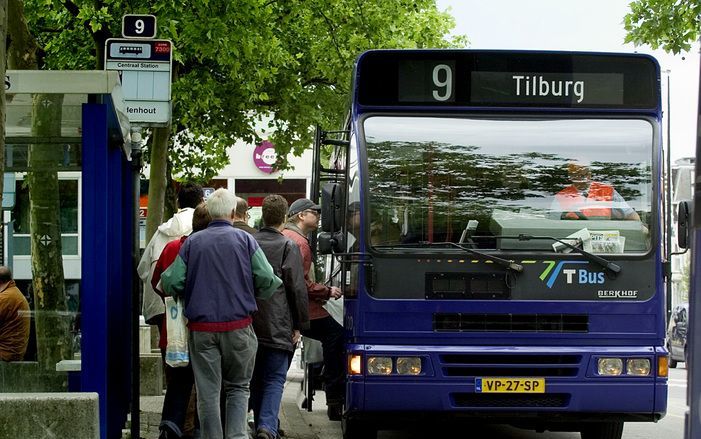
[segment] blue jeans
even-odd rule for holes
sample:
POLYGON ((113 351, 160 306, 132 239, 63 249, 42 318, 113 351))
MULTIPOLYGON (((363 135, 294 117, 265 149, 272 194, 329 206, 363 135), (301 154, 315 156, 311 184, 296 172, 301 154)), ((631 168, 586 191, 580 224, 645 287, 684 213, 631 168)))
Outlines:
POLYGON ((222 427, 220 407, 220 394, 222 387, 226 396, 226 439, 248 439, 246 418, 249 394, 249 386, 253 371, 257 345, 257 339, 250 325, 245 328, 226 332, 207 332, 191 331, 189 344, 191 361, 197 389, 197 403, 202 437, 208 439, 222 439, 224 435, 222 427))
POLYGON ((329 316, 323 318, 311 320, 309 329, 302 331, 302 335, 320 341, 322 346, 324 361, 324 371, 325 389, 327 404, 342 404, 345 397, 345 379, 346 375, 345 362, 344 329, 333 317, 329 316))
POLYGON ((271 348, 259 345, 251 385, 251 400, 256 429, 263 428, 276 437, 278 433, 278 418, 284 386, 288 369, 290 352, 284 350, 271 348))

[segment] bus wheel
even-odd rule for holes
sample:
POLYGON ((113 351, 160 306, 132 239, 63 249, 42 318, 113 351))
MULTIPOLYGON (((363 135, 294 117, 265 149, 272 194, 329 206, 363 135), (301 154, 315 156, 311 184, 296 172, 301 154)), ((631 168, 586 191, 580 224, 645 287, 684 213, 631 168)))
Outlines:
POLYGON ((377 439, 377 429, 358 420, 350 419, 344 417, 342 420, 342 425, 343 439, 377 439))
POLYGON ((624 423, 621 421, 616 421, 612 422, 591 423, 585 426, 581 432, 581 439, 621 439, 623 431, 624 423))

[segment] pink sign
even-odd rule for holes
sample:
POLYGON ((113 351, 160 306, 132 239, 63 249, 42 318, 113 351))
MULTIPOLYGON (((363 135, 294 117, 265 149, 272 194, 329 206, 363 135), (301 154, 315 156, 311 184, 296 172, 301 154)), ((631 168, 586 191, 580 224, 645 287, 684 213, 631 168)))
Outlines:
POLYGON ((265 140, 258 145, 254 150, 253 157, 255 165, 262 171, 270 174, 274 172, 273 165, 275 164, 277 157, 274 146, 270 141, 265 140))

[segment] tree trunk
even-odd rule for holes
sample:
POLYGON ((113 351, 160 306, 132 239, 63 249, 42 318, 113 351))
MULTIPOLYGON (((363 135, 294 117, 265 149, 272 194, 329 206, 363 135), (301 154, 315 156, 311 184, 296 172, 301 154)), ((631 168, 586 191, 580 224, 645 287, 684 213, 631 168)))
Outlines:
POLYGON ((39 69, 39 59, 43 53, 36 43, 29 32, 27 23, 24 15, 23 0, 8 0, 8 37, 9 43, 7 50, 8 68, 20 70, 35 70, 39 69))
MULTIPOLYGON (((30 199, 30 224, 33 285, 37 342, 37 358, 43 370, 55 372, 55 364, 62 359, 69 358, 71 348, 61 248, 60 209, 58 179, 58 165, 62 157, 61 145, 36 143, 29 146, 27 182, 30 199)), ((42 51, 29 32, 21 0, 8 0, 8 30, 10 43, 8 47, 8 64, 10 68, 21 70, 35 70, 39 68, 42 51)), ((61 128, 63 96, 54 94, 38 94, 33 96, 32 117, 32 137, 60 137, 61 128)))
POLYGON ((169 160, 167 163, 166 181, 165 185, 166 189, 164 203, 164 218, 170 218, 176 213, 178 209, 177 200, 177 191, 174 182, 172 178, 172 164, 169 160))
POLYGON ((151 147, 150 168, 149 182, 148 205, 146 228, 146 242, 149 242, 158 227, 163 221, 163 213, 166 188, 166 173, 168 149, 168 144, 170 129, 166 128, 155 128, 153 131, 153 139, 151 147))
MULTIPOLYGON (((43 369, 54 369, 57 361, 70 358, 71 354, 70 320, 67 315, 67 306, 62 259, 58 165, 62 158, 63 150, 59 144, 51 143, 46 144, 36 143, 30 145, 28 159, 29 171, 27 177, 30 201, 31 259, 35 310, 35 320, 37 339, 37 357, 43 369)), ((55 94, 35 94, 33 98, 32 121, 32 135, 36 137, 60 137, 62 114, 63 95, 55 94)))

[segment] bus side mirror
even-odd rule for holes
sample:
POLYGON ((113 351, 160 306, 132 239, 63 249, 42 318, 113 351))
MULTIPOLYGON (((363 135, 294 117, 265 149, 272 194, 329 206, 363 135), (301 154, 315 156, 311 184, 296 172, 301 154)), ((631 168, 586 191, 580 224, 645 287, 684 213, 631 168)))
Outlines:
POLYGON ((693 210, 693 201, 681 201, 678 206, 677 225, 677 231, 678 247, 685 249, 691 245, 691 229, 690 225, 692 220, 693 210))
POLYGON ((328 232, 323 232, 318 235, 317 241, 318 243, 318 248, 319 254, 343 253, 345 251, 343 239, 343 236, 341 232, 332 233, 328 232))
POLYGON ((321 205, 322 211, 321 213, 322 231, 332 233, 339 231, 341 229, 343 208, 343 187, 338 183, 327 183, 322 187, 321 194, 321 205))

